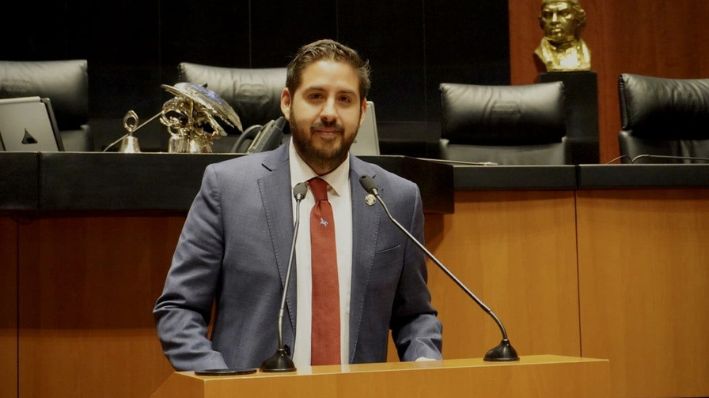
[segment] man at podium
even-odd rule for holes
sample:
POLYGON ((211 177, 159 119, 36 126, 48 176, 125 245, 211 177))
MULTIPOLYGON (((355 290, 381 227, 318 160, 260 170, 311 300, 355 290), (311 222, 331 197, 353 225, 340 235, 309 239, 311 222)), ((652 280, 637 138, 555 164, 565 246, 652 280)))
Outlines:
POLYGON ((381 362, 386 360, 389 329, 401 360, 441 359, 441 327, 430 301, 423 253, 398 231, 359 183, 360 176, 372 176, 395 218, 418 239, 423 239, 423 217, 420 193, 415 184, 348 154, 366 111, 366 96, 370 85, 368 64, 352 49, 332 40, 320 40, 301 47, 288 66, 286 86, 281 93, 281 106, 293 138, 274 151, 259 153, 211 165, 205 170, 202 185, 187 216, 162 293, 154 308, 158 333, 166 356, 177 370, 189 370, 257 367, 277 349, 278 321, 294 233, 294 220, 299 219, 293 268, 286 297, 282 328, 284 341, 297 367, 325 364, 381 362))

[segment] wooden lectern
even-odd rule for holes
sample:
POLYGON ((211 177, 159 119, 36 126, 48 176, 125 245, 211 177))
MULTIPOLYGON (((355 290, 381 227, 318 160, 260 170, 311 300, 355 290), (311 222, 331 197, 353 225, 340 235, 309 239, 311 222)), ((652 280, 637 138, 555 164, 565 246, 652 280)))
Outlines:
POLYGON ((517 362, 485 362, 481 359, 461 359, 425 362, 405 362, 331 366, 318 366, 302 369, 292 373, 259 373, 241 376, 197 376, 192 372, 177 372, 172 374, 151 397, 156 398, 218 398, 283 396, 308 398, 333 397, 371 398, 380 397, 497 397, 576 397, 608 397, 611 393, 608 360, 546 355, 524 356, 517 362))

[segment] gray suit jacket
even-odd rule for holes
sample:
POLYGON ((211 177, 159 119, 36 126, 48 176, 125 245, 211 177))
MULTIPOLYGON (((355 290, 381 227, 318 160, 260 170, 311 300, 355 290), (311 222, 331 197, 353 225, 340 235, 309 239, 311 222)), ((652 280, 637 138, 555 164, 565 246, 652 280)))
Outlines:
MULTIPOLYGON (((191 207, 181 234, 163 292, 154 309, 158 332, 165 354, 177 370, 256 367, 275 352, 277 344, 277 317, 288 262, 293 230, 292 197, 287 144, 273 151, 255 154, 211 165, 205 170, 202 186, 191 207), (207 332, 214 304, 217 309, 211 340, 207 332)), ((423 238, 423 217, 420 195, 416 185, 378 167, 351 156, 350 176, 352 193, 353 231, 353 248, 350 324, 350 363, 386 361, 388 334, 390 328, 401 360, 414 360, 419 357, 441 358, 441 326, 430 303, 423 253, 393 226, 380 206, 367 206, 363 200, 366 194, 358 181, 361 174, 374 177, 393 215, 416 237, 423 238)), ((284 321, 284 342, 293 348, 296 320, 296 276, 294 267, 287 298, 287 315, 284 321)))

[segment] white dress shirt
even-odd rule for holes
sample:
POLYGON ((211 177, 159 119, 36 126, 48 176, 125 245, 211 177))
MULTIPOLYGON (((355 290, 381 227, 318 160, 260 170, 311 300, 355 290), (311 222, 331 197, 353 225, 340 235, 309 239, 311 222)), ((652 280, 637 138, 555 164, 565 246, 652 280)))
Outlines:
MULTIPOLYGON (((335 228, 340 308, 340 343, 342 363, 349 363, 349 328, 352 252, 352 215, 351 188, 349 176, 350 160, 348 155, 347 159, 333 171, 320 177, 328 183, 328 200, 332 206, 335 223, 335 228)), ((297 368, 307 367, 311 366, 311 325, 312 303, 311 259, 310 236, 310 213, 314 203, 313 193, 309 191, 300 206, 300 222, 296 246, 297 304, 295 345, 293 349, 293 360, 297 368)), ((289 159, 291 187, 318 176, 302 159, 297 153, 291 140, 289 144, 289 159)), ((292 198, 294 215, 295 221, 296 201, 292 198)))

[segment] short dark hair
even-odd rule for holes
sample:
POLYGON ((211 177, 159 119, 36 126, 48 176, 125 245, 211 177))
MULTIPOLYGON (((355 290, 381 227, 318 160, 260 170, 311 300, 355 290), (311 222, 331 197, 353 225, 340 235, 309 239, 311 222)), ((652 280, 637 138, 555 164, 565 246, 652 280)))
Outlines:
POLYGON ((360 100, 366 97, 371 84, 370 79, 370 71, 369 62, 362 59, 356 51, 336 41, 328 39, 324 39, 307 44, 300 48, 294 57, 287 66, 287 73, 286 86, 292 95, 301 84, 303 70, 310 65, 316 62, 324 59, 346 63, 353 67, 359 76, 359 88, 360 100))

